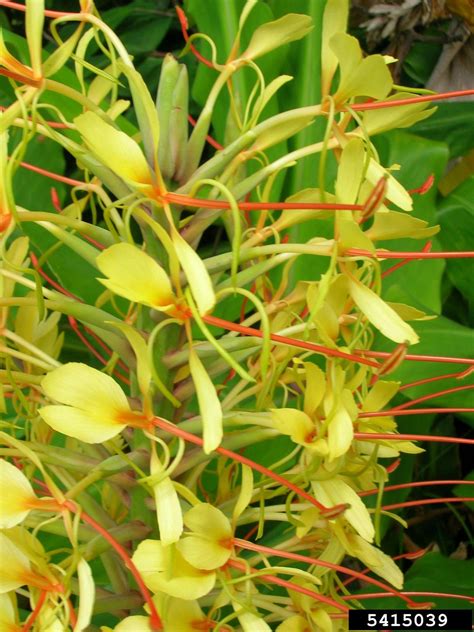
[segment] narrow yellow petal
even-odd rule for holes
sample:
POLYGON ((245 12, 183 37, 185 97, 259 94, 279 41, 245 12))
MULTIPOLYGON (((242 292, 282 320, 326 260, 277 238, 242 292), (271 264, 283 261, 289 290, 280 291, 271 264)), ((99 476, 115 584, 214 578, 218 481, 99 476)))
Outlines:
POLYGON ((349 414, 342 401, 340 401, 337 406, 335 411, 331 418, 328 429, 328 437, 329 459, 332 460, 346 453, 349 449, 351 445, 353 437, 353 423, 349 414))
MULTIPOLYGON (((183 530, 183 518, 182 511, 177 492, 169 476, 166 476, 153 485, 153 491, 156 507, 157 517, 160 534, 160 539, 163 545, 166 546, 179 540, 183 530)), ((158 475, 163 471, 163 467, 155 452, 152 452, 151 463, 151 472, 152 476, 158 475)))
POLYGON ((202 423, 204 444, 203 448, 205 453, 208 454, 217 448, 220 444, 223 436, 222 415, 222 407, 213 383, 196 352, 191 347, 189 358, 189 364, 192 377, 196 391, 202 423))
POLYGON ((95 600, 95 584, 90 567, 82 557, 78 564, 77 571, 79 582, 79 607, 77 613, 77 621, 74 627, 74 632, 82 632, 87 629, 90 624, 95 600))
POLYGON ((102 120, 98 115, 92 112, 87 112, 74 119, 75 126, 88 146, 103 165, 107 167, 124 180, 138 186, 143 185, 149 187, 152 181, 149 167, 145 157, 139 145, 128 135, 102 120))
POLYGON ((169 278, 167 274, 155 260, 137 247, 127 243, 120 243, 112 246, 103 251, 96 259, 97 266, 102 273, 107 276, 107 279, 99 279, 103 284, 117 294, 134 302, 145 304, 159 309, 174 303, 174 297, 169 278))
POLYGON ((212 310, 215 304, 215 295, 211 279, 203 262, 199 256, 189 244, 174 230, 172 237, 173 244, 175 248, 177 256, 187 278, 194 299, 198 308, 199 314, 204 315, 212 310))
POLYGON ((262 617, 255 614, 251 611, 247 609, 237 602, 231 602, 236 613, 243 632, 271 632, 270 626, 266 623, 262 617))
POLYGON ((373 291, 359 282, 350 280, 349 285, 350 293, 354 301, 370 322, 384 335, 395 342, 401 343, 408 342, 415 345, 419 339, 412 327, 403 321, 397 313, 390 307, 373 291))

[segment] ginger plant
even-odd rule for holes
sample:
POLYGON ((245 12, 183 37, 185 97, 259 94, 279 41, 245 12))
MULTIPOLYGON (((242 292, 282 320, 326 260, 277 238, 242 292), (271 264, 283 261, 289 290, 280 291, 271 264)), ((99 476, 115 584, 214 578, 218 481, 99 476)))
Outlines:
POLYGON ((383 300, 384 261, 394 257, 384 242, 402 237, 425 241, 439 230, 412 215, 412 197, 396 179, 396 165, 382 165, 371 137, 381 132, 408 126, 430 115, 436 95, 417 97, 393 84, 388 66, 392 60, 379 55, 364 57, 356 39, 346 33, 347 1, 327 0, 322 36, 322 101, 266 117, 266 105, 291 78, 285 75, 267 83, 257 61, 281 46, 313 35, 310 17, 292 13, 256 28, 245 48, 240 42, 256 0, 246 2, 232 50, 224 64, 208 36, 187 34, 186 16, 177 9, 187 40, 183 54, 192 51, 216 73, 204 107, 192 130, 188 120, 188 68, 170 55, 164 57, 156 103, 124 46, 89 0, 80 0, 77 13, 46 11, 41 0, 27 0, 25 20, 29 59, 17 59, 0 39, 0 74, 9 78, 16 99, 0 114, 2 333, 4 416, 1 445, 0 545, 5 572, 1 585, 0 619, 6 630, 191 631, 195 630, 294 631, 347 629, 347 610, 364 606, 344 583, 349 578, 418 608, 428 605, 403 594, 403 574, 381 547, 381 517, 404 521, 383 507, 383 491, 398 456, 423 450, 410 436, 397 434, 396 418, 388 406, 401 386, 389 376, 400 363, 422 358, 409 353, 419 337, 409 322, 428 317, 417 308, 383 300), (12 183, 27 147, 40 136, 58 144, 77 164, 77 179, 59 175, 71 188, 67 204, 55 212, 16 205, 12 183), (61 282, 63 272, 47 265, 56 249, 66 249, 88 265, 93 297, 61 282), (276 184, 299 160, 315 156, 314 186, 275 200, 276 184), (320 141, 271 158, 267 154, 319 119, 326 127, 320 141), (230 99, 225 145, 208 152, 216 102, 225 91, 230 99), (325 261, 325 271, 309 282, 292 278, 293 263, 303 256, 325 261), (252 72, 256 82, 248 102, 241 103, 236 76, 252 72), (322 225, 322 236, 299 243, 294 228, 309 222, 322 225), (217 253, 206 254, 206 231, 218 224, 224 233, 217 253), (34 254, 31 227, 50 235, 54 245, 34 254), (85 362, 66 347, 74 331, 90 351, 85 362), (41 49, 45 18, 58 48, 46 58, 41 49), (212 53, 207 59, 196 50, 195 39, 205 37, 212 53), (93 45, 104 55, 100 67, 87 60, 93 45), (377 335, 392 341, 392 352, 377 351, 377 335), (325 178, 330 155, 335 159, 337 175, 325 178), (374 507, 363 503, 363 495, 378 494, 374 507), (72 26, 65 40, 61 35, 64 24, 72 26))

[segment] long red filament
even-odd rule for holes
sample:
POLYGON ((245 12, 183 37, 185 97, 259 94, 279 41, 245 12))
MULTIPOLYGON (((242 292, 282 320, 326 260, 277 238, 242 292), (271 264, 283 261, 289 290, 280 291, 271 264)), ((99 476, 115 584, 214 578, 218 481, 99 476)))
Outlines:
POLYGON ((444 498, 437 498, 416 500, 386 505, 381 508, 386 511, 387 511, 415 506, 420 506, 424 505, 466 502, 474 502, 474 497, 446 497, 444 498))
MULTIPOLYGON (((370 366, 378 367, 378 364, 364 358, 316 344, 301 340, 286 337, 275 334, 270 334, 270 339, 275 342, 284 344, 309 350, 329 356, 342 358, 370 366)), ((206 323, 212 325, 228 330, 237 332, 243 335, 261 338, 264 338, 262 331, 235 323, 213 316, 204 316, 203 319, 206 323)))
MULTIPOLYGON (((189 37, 187 29, 188 27, 187 18, 183 10, 177 5, 175 8, 180 24, 183 37, 187 44, 189 41, 189 37)), ((210 68, 214 69, 214 65, 208 60, 202 56, 192 43, 189 43, 190 49, 196 58, 202 63, 210 68)))
POLYGON ((422 379, 405 384, 399 387, 399 391, 425 384, 445 379, 455 378, 460 379, 465 377, 474 371, 474 365, 463 371, 440 375, 422 379))
POLYGON ((23 161, 19 164, 25 168, 57 181, 67 184, 71 186, 84 186, 86 183, 74 179, 59 175, 55 173, 23 161))
POLYGON ((452 92, 441 93, 430 95, 425 95, 411 98, 407 98, 389 101, 370 102, 358 104, 351 104, 350 109, 356 111, 361 111, 391 107, 395 107, 403 105, 408 105, 417 103, 434 101, 473 95, 474 93, 474 89, 467 89, 469 90, 450 91, 452 92))
POLYGON ((362 573, 339 565, 315 558, 291 552, 284 551, 235 538, 234 545, 244 549, 259 552, 269 556, 273 556, 320 566, 334 570, 350 576, 354 579, 358 579, 377 586, 393 593, 408 602, 413 606, 416 605, 409 599, 404 598, 402 594, 395 589, 380 581, 366 576, 362 573))
POLYGON ((28 632, 34 624, 38 617, 45 603, 49 591, 43 590, 41 592, 35 607, 31 614, 25 623, 22 628, 22 632, 28 632))
POLYGON ((461 444, 474 445, 474 439, 461 438, 457 437, 433 435, 413 434, 376 433, 354 432, 354 438, 366 441, 371 440, 381 440, 402 441, 406 440, 411 441, 422 441, 444 443, 456 443, 461 444))
POLYGON ((117 553, 133 576, 139 588, 142 595, 150 610, 150 625, 153 631, 161 631, 163 628, 162 623, 154 602, 149 591, 145 584, 141 575, 134 563, 125 549, 109 532, 73 502, 68 500, 64 503, 64 507, 75 513, 79 513, 82 520, 90 525, 98 533, 103 537, 117 553))
MULTIPOLYGON (((219 143, 218 143, 212 136, 208 135, 206 137, 206 141, 217 150, 221 150, 225 148, 219 143)), ((188 113, 188 121, 192 124, 190 125, 195 126, 197 121, 190 115, 188 113)))
POLYGON ((460 251, 422 252, 410 251, 404 252, 384 250, 378 250, 374 253, 367 250, 355 248, 350 248, 345 251, 345 255, 356 256, 361 256, 373 258, 388 259, 433 259, 456 258, 474 258, 474 251, 460 251))
POLYGON ((392 408, 391 411, 399 411, 407 408, 427 400, 431 399, 456 392, 474 389, 474 384, 470 385, 464 385, 443 390, 428 394, 424 396, 409 401, 399 405, 392 408))
MULTIPOLYGON (((452 485, 458 485, 463 484, 474 485, 474 481, 466 480, 435 480, 433 481, 420 481, 384 486, 384 493, 386 492, 404 489, 420 487, 452 485)), ((378 487, 370 490, 358 492, 359 497, 363 497, 377 494, 379 491, 378 487)))
MULTIPOLYGON (((384 271, 381 276, 383 280, 386 277, 402 267, 410 263, 413 260, 408 258, 392 266, 384 271)), ((421 252, 424 253, 431 251, 432 243, 430 240, 423 248, 421 252)))
MULTIPOLYGON (((449 593, 433 592, 411 591, 403 591, 403 594, 407 596, 418 596, 431 597, 452 598, 473 602, 474 598, 470 597, 466 595, 449 593)), ((390 593, 363 593, 365 594, 349 595, 339 597, 343 600, 348 600, 355 599, 359 600, 370 599, 374 599, 382 597, 394 596, 390 593)), ((421 603, 417 605, 420 607, 421 603)))
POLYGON ((363 412, 358 415, 359 418, 368 418, 386 416, 398 416, 422 414, 442 414, 454 412, 459 412, 463 413, 470 412, 474 412, 474 408, 468 408, 452 407, 450 408, 436 408, 410 409, 405 409, 401 410, 393 409, 385 411, 369 412, 363 412))
MULTIPOLYGON (((284 587, 288 590, 309 596, 318 601, 322 602, 346 612, 349 611, 347 607, 327 597, 316 592, 289 581, 287 581, 272 575, 262 575, 258 574, 258 579, 284 587)), ((227 563, 227 566, 243 571, 249 570, 245 563, 230 559, 227 563)), ((259 572, 255 569, 250 569, 250 573, 253 574, 259 572)))
MULTIPOLYGON (((328 508, 323 505, 311 495, 290 481, 256 462, 251 460, 244 456, 220 446, 215 451, 233 460, 246 465, 265 476, 274 480, 283 486, 289 489, 315 506, 324 513, 339 513, 345 509, 345 505, 339 505, 334 507, 328 508)), ((168 421, 158 417, 154 417, 152 421, 153 425, 198 446, 203 447, 203 439, 182 429, 168 421)))
MULTIPOLYGON (((77 12, 65 12, 49 10, 44 10, 44 14, 48 17, 57 18, 59 17, 76 16, 81 14, 77 12)), ((5 7, 10 8, 24 12, 26 11, 26 6, 9 0, 0 0, 0 5, 5 7)))

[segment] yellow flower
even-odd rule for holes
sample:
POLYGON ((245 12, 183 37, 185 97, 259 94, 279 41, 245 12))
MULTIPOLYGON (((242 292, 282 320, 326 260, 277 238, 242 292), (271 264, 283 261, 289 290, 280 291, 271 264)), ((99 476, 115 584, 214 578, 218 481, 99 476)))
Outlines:
POLYGON ((159 540, 145 540, 139 544, 132 558, 134 563, 140 572, 147 587, 155 593, 161 592, 170 596, 189 600, 198 599, 209 593, 214 587, 216 576, 214 572, 206 573, 188 563, 177 548, 176 543, 165 547, 159 540))
POLYGON ((4 593, 15 590, 28 583, 32 574, 30 561, 23 551, 18 547, 2 532, 0 532, 0 558, 2 565, 2 572, 0 578, 0 593, 4 593))
POLYGON ((173 292, 168 275, 158 263, 150 256, 135 246, 127 243, 120 243, 112 246, 102 252, 96 259, 99 270, 108 278, 100 278, 99 281, 114 293, 131 301, 149 306, 157 310, 169 313, 173 316, 183 316, 185 310, 177 304, 177 299, 173 292))
POLYGON ((184 523, 191 533, 187 533, 176 545, 185 560, 194 567, 205 570, 211 570, 219 568, 225 564, 231 555, 233 534, 230 522, 220 510, 207 503, 201 503, 188 511, 184 516, 184 523))
POLYGON ((100 443, 115 437, 134 419, 125 394, 113 378, 82 363, 68 363, 48 373, 42 381, 42 386, 46 396, 60 403, 40 408, 38 412, 46 423, 55 430, 68 436, 76 438, 87 443, 100 443))
POLYGON ((0 463, 0 480, 1 484, 0 503, 0 529, 7 529, 11 528, 22 522, 26 518, 31 508, 28 504, 37 499, 32 487, 23 473, 16 467, 5 460, 1 458, 0 463))

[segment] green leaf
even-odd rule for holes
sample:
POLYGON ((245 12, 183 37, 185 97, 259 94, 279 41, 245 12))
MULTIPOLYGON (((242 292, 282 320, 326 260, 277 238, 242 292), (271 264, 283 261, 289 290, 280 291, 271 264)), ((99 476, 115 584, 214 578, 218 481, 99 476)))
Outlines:
MULTIPOLYGON (((443 174, 449 157, 449 152, 446 144, 423 139, 406 132, 395 131, 375 137, 374 141, 383 163, 387 165, 400 164, 402 168, 395 174, 398 181, 408 189, 419 187, 432 173, 437 182, 443 174)), ((384 284, 385 290, 396 284, 400 293, 392 299, 411 304, 415 301, 421 309, 431 310, 436 313, 441 313, 441 282, 444 265, 443 260, 417 260, 385 277, 384 284)), ((436 184, 424 195, 413 195, 414 208, 410 215, 428 222, 431 227, 438 223, 436 215, 436 184)), ((377 246, 397 251, 414 251, 414 242, 410 239, 398 239, 377 243, 377 246)), ((433 241, 433 250, 442 250, 435 237, 433 241)), ((385 269, 389 267, 395 262, 389 261, 384 264, 385 269)))
POLYGON ((412 132, 427 139, 446 143, 449 147, 451 159, 463 155, 474 148, 474 135, 465 131, 474 127, 474 102, 470 101, 458 102, 440 103, 437 107, 436 112, 428 119, 418 123, 412 128, 412 132))
MULTIPOLYGON (((437 215, 441 228, 439 239, 445 251, 470 251, 474 242, 474 176, 471 176, 441 203, 437 215)), ((474 259, 448 259, 446 263, 448 276, 453 285, 461 292, 469 303, 471 318, 474 318, 474 259)))

